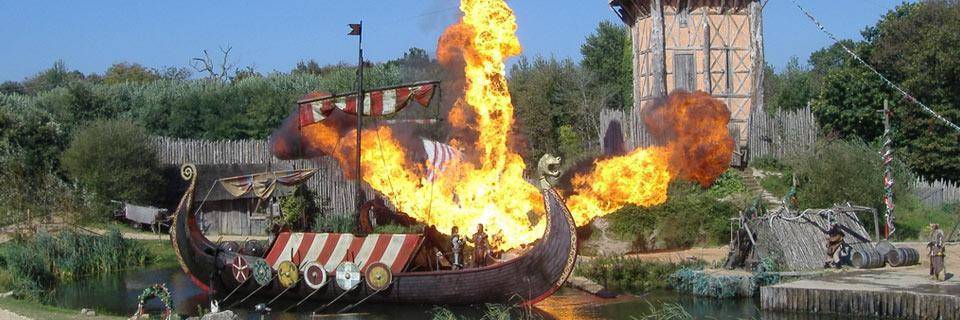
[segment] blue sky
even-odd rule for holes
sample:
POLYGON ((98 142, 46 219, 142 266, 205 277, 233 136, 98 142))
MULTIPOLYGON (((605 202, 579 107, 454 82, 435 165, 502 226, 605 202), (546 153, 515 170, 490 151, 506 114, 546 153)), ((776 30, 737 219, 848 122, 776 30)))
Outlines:
MULTIPOLYGON (((50 66, 54 60, 61 59, 71 68, 87 73, 101 73, 111 64, 124 61, 137 62, 149 67, 188 66, 191 58, 199 56, 204 48, 216 52, 220 46, 233 46, 233 59, 240 66, 252 66, 262 72, 290 70, 298 61, 312 58, 324 64, 355 60, 355 39, 345 36, 348 24, 364 18, 366 57, 375 62, 400 56, 409 47, 422 47, 433 53, 438 38, 445 26, 456 21, 458 0, 298 1, 61 1, 0 1, 0 81, 20 80, 50 66)), ((515 0, 509 2, 517 14, 520 40, 525 49, 524 54, 580 59, 579 47, 600 21, 617 19, 603 0, 573 0, 551 1, 515 0)), ((811 52, 829 44, 829 40, 798 12, 789 0, 770 0, 765 10, 765 35, 767 60, 776 67, 782 67, 791 56, 799 56, 803 62, 811 52)), ((881 15, 901 2, 889 0, 798 0, 823 20, 827 27, 839 36, 858 38, 860 29, 874 23, 881 15)))

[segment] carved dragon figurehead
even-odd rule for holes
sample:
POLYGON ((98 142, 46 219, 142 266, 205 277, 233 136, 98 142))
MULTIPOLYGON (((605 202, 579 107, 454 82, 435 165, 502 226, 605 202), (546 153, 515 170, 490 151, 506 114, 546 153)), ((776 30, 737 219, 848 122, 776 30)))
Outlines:
POLYGON ((550 154, 544 154, 540 159, 538 163, 539 187, 545 190, 552 188, 552 186, 556 185, 558 179, 560 175, 559 166, 561 162, 561 158, 550 154))

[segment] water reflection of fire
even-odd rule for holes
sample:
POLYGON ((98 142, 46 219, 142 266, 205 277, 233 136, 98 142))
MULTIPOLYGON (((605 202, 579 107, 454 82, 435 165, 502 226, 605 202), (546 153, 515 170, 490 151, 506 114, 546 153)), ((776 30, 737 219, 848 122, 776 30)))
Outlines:
MULTIPOLYGON (((525 164, 510 143, 514 112, 505 76, 505 60, 521 52, 514 13, 503 0, 462 0, 460 7, 463 15, 460 21, 447 29, 438 44, 438 58, 447 66, 460 63, 464 71, 465 86, 462 98, 455 102, 448 115, 453 132, 449 144, 463 151, 464 157, 430 182, 423 177, 423 166, 412 155, 412 144, 403 132, 389 126, 364 129, 362 140, 362 179, 386 198, 400 211, 423 223, 435 226, 440 232, 449 232, 454 225, 463 230, 472 230, 479 222, 500 242, 494 244, 500 249, 511 249, 537 240, 544 231, 543 205, 539 190, 524 178, 525 164)), ((729 164, 733 142, 726 130, 729 114, 723 104, 703 93, 689 94, 677 93, 658 106, 649 108, 647 124, 653 134, 663 138, 665 146, 636 150, 624 156, 596 162, 594 171, 574 178, 574 189, 567 202, 579 225, 583 225, 628 203, 647 206, 665 202, 668 182, 674 178, 694 179, 708 186, 729 164)), ((323 154, 334 156, 349 177, 355 170, 355 128, 345 114, 336 112, 320 123, 300 128, 289 119, 279 131, 289 134, 274 135, 274 151, 279 156, 296 154, 307 158, 323 154), (302 141, 282 141, 294 139, 302 135, 302 141), (291 144, 301 149, 293 152, 291 144)))

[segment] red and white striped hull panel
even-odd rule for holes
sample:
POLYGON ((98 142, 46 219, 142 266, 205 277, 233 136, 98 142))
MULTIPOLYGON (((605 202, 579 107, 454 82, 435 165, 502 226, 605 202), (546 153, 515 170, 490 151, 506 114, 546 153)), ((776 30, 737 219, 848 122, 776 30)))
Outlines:
POLYGON ((339 264, 344 261, 352 261, 357 263, 361 271, 365 271, 365 267, 376 262, 381 262, 391 267, 392 272, 396 273, 401 272, 412 258, 422 239, 420 234, 372 234, 364 236, 356 236, 352 234, 324 233, 295 233, 285 232, 279 234, 275 242, 266 257, 266 262, 276 270, 283 261, 291 261, 297 265, 301 265, 309 261, 315 261, 323 265, 325 270, 332 275, 339 264))

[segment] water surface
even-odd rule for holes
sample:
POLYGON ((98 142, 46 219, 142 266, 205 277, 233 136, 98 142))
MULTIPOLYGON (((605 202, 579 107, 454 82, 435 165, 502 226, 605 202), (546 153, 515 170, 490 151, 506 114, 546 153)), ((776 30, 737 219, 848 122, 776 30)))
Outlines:
MULTIPOLYGON (((669 291, 657 291, 637 297, 624 295, 615 299, 601 299, 577 290, 564 288, 555 295, 540 303, 532 310, 546 319, 561 319, 588 320, 641 318, 650 312, 650 307, 668 303, 678 303, 697 319, 774 319, 795 320, 818 319, 831 320, 835 317, 765 313, 759 311, 758 299, 736 299, 720 300, 682 295, 669 291)), ((208 299, 178 267, 132 270, 107 276, 87 278, 76 282, 62 285, 52 292, 50 304, 71 309, 91 308, 101 313, 120 315, 132 315, 136 310, 136 299, 143 289, 157 283, 165 283, 172 294, 176 313, 188 315, 197 315, 199 306, 208 307, 208 299)), ((422 305, 391 305, 363 305, 346 315, 323 317, 333 319, 430 319, 436 306, 422 305)), ((481 317, 485 306, 452 306, 447 308, 459 315, 476 319, 481 317)), ((280 314, 275 312, 268 318, 279 319, 305 319, 310 317, 306 314, 280 314)), ((158 314, 162 306, 155 298, 147 306, 147 310, 158 314)), ((260 319, 259 315, 242 309, 237 309, 246 319, 260 319)), ((328 313, 337 310, 342 306, 329 308, 328 313)))

